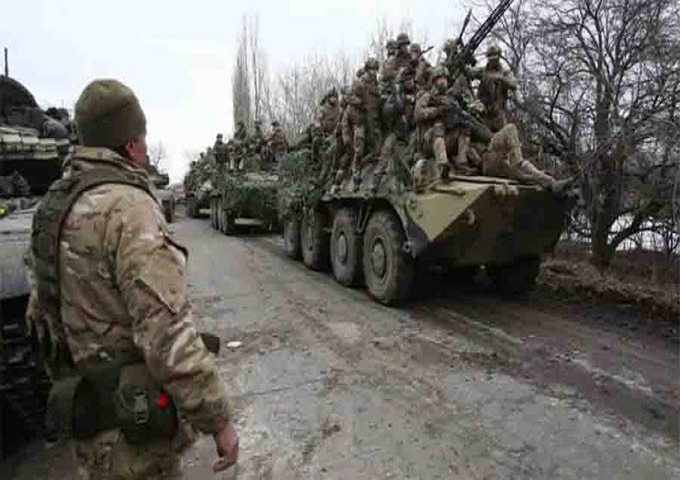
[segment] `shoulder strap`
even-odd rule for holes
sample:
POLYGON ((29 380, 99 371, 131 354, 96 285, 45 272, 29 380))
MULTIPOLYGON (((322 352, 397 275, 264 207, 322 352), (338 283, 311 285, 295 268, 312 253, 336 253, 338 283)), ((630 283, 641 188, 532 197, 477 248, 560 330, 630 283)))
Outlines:
POLYGON ((58 378, 67 370, 73 369, 74 364, 69 351, 61 314, 60 253, 60 242, 62 227, 75 202, 84 192, 104 184, 126 184, 143 190, 153 197, 148 182, 138 175, 117 168, 101 166, 76 174, 72 177, 58 180, 52 184, 39 206, 33 218, 31 241, 31 250, 34 261, 38 303, 47 323, 49 336, 42 343, 44 356, 54 376, 58 378))

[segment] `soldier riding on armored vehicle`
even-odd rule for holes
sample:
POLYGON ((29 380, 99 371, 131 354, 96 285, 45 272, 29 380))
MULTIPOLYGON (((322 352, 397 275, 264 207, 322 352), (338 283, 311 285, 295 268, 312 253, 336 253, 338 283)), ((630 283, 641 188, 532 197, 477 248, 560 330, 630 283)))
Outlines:
POLYGON ((216 157, 216 172, 214 185, 210 195, 210 215, 212 227, 228 235, 234 233, 237 220, 248 220, 270 231, 278 228, 277 196, 278 184, 278 160, 287 147, 287 143, 277 124, 269 142, 265 139, 260 122, 256 120, 254 136, 249 137, 242 122, 238 123, 231 149, 218 147, 217 142, 214 149, 216 157))
MULTIPOLYGON (((464 46, 461 34, 445 65, 433 68, 429 82, 416 83, 412 64, 402 68, 391 86, 375 79, 376 66, 373 58, 366 61, 363 75, 352 86, 339 128, 343 134, 325 138, 336 146, 321 150, 315 148, 319 141, 304 142, 286 158, 282 172, 280 196, 286 253, 293 258, 301 258, 307 267, 318 270, 330 266, 337 281, 348 286, 365 285, 370 295, 383 304, 394 304, 409 298, 415 279, 416 265, 434 263, 471 272, 483 267, 501 292, 510 294, 525 292, 533 286, 543 255, 554 247, 565 225, 568 204, 563 193, 568 183, 556 180, 523 157, 517 129, 501 112, 514 79, 497 69, 498 49, 489 49, 487 67, 479 73, 481 95, 490 86, 496 96, 475 102, 474 92, 463 92, 473 54, 513 0, 503 0, 464 46), (352 176, 345 174, 351 157, 352 176)), ((404 45, 408 36, 400 36, 404 45)))

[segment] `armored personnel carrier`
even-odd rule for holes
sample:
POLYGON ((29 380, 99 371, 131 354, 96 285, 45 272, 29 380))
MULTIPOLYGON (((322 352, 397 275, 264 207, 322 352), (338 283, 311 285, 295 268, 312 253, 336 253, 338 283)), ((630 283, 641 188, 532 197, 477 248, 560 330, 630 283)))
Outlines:
POLYGON ((271 231, 278 229, 278 211, 277 207, 278 175, 270 170, 259 170, 253 171, 231 170, 217 176, 216 186, 210 194, 210 212, 211 226, 227 235, 234 234, 237 221, 248 220, 250 224, 271 231))
POLYGON ((29 292, 29 286, 24 263, 24 256, 29 246, 33 212, 40 197, 61 173, 61 164, 70 146, 69 136, 72 132, 67 118, 62 111, 45 112, 39 108, 32 94, 19 82, 7 76, 0 76, 0 410, 2 430, 1 457, 19 445, 23 438, 42 432, 46 398, 49 388, 49 382, 37 359, 34 340, 29 332, 24 319, 29 292))
MULTIPOLYGON (((565 225, 567 205, 550 191, 533 185, 525 185, 509 179, 477 176, 456 176, 441 181, 435 173, 430 184, 415 186, 411 176, 414 154, 402 150, 395 155, 387 177, 376 191, 370 189, 373 166, 367 165, 357 186, 350 177, 333 187, 323 180, 319 163, 309 149, 302 149, 288 155, 281 169, 281 199, 285 249, 289 257, 302 260, 309 269, 319 270, 330 268, 338 282, 347 286, 364 285, 374 299, 386 305, 396 304, 408 298, 414 286, 416 266, 434 264, 471 272, 483 266, 498 289, 507 294, 523 293, 534 285, 542 256, 554 247, 565 225)), ((434 169, 434 161, 424 159, 421 165, 434 169)))
POLYGON ((183 181, 185 193, 186 208, 187 214, 190 218, 198 218, 201 214, 201 210, 210 208, 210 196, 213 189, 213 182, 217 173, 217 167, 212 148, 208 148, 205 152, 200 153, 199 159, 191 162, 189 170, 185 176, 183 181))
POLYGON ((175 216, 175 197, 173 192, 166 187, 169 185, 169 177, 167 173, 160 172, 154 165, 148 165, 147 168, 152 182, 156 188, 156 194, 161 204, 165 220, 169 223, 173 223, 175 216))

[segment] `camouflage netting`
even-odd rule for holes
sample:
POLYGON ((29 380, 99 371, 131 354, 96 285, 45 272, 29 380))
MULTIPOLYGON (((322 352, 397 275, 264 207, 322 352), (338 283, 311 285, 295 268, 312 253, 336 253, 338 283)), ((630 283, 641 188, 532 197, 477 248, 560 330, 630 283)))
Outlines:
POLYGON ((323 188, 319 187, 316 182, 320 172, 318 164, 313 161, 310 149, 302 149, 287 154, 282 161, 280 167, 280 185, 278 199, 279 211, 281 218, 285 218, 289 215, 300 212, 306 206, 314 203, 323 195, 323 188))
POLYGON ((206 183, 214 179, 217 172, 217 165, 211 147, 205 153, 201 153, 199 159, 191 163, 190 169, 184 178, 184 183, 185 191, 195 193, 206 183))
POLYGON ((226 203, 225 208, 238 216, 271 219, 276 219, 278 176, 262 172, 247 172, 249 173, 224 175, 223 183, 224 199, 226 203))

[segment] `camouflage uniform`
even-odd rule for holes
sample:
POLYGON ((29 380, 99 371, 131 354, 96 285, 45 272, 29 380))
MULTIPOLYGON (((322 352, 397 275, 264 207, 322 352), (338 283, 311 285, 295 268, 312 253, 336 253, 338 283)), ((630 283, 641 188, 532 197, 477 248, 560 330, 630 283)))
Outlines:
POLYGON ((219 169, 222 169, 228 166, 230 162, 230 158, 228 146, 223 142, 223 138, 222 134, 218 134, 214 145, 213 150, 216 162, 219 169))
POLYGON ((553 177, 534 166, 532 162, 523 158, 521 142, 517 128, 514 124, 508 124, 493 135, 487 150, 483 156, 483 175, 515 179, 521 182, 539 185, 543 187, 554 188, 560 185, 553 177))
MULTIPOLYGON (((78 372, 84 365, 99 364, 126 353, 140 353, 150 374, 168 392, 181 413, 178 431, 174 439, 157 439, 138 446, 128 443, 117 428, 100 432, 90 439, 74 442, 79 472, 83 479, 158 479, 181 478, 179 452, 193 442, 194 435, 190 425, 204 433, 215 434, 221 421, 229 418, 227 400, 214 361, 196 332, 186 291, 186 250, 173 240, 158 202, 147 191, 131 185, 106 183, 87 190, 77 198, 60 229, 59 273, 60 314, 70 359, 78 372)), ((134 166, 108 148, 76 147, 65 163, 64 178, 76 178, 93 169, 110 169, 139 182, 149 181, 146 172, 134 166)), ((44 347, 55 339, 56 314, 48 310, 44 299, 37 293, 41 282, 46 282, 41 258, 35 254, 39 244, 33 244, 29 258, 31 290, 26 320, 44 347)), ((92 133, 80 122, 81 141, 92 133)), ((87 92, 92 93, 94 81, 83 93, 76 107, 76 113, 87 92)))
POLYGON ((397 89, 388 97, 383 107, 383 117, 388 128, 388 132, 382 147, 379 161, 374 172, 373 189, 377 189, 386 172, 391 158, 398 143, 407 143, 415 126, 414 113, 416 100, 415 79, 415 72, 409 67, 400 72, 397 89))
POLYGON ((425 59, 420 45, 416 43, 412 43, 409 48, 411 59, 411 66, 414 70, 416 86, 418 90, 425 91, 431 87, 432 73, 432 67, 429 62, 425 59))
POLYGON ((501 51, 498 46, 492 45, 487 51, 487 64, 484 69, 476 69, 471 72, 472 78, 478 78, 481 80, 478 90, 478 97, 484 107, 485 122, 492 132, 499 132, 507 123, 506 112, 508 96, 510 90, 516 90, 517 86, 517 82, 511 71, 503 67, 500 62, 501 51))
POLYGON ((343 120, 343 138, 346 143, 351 139, 353 150, 352 171, 356 186, 360 181, 363 158, 367 150, 374 158, 378 156, 381 144, 380 113, 380 101, 379 90, 376 76, 378 68, 377 60, 369 58, 366 62, 364 75, 354 83, 348 105, 343 120))
POLYGON ((411 66, 411 56, 409 52, 410 39, 407 34, 401 32, 396 39, 397 47, 397 51, 395 55, 387 58, 383 64, 381 71, 381 90, 386 97, 393 88, 394 84, 401 69, 411 66))
POLYGON ((452 131, 447 131, 446 114, 449 108, 461 108, 448 93, 445 87, 442 91, 436 84, 439 77, 447 78, 447 73, 444 67, 440 66, 433 70, 433 85, 431 89, 418 97, 415 110, 415 119, 422 136, 422 149, 427 156, 434 155, 437 166, 442 176, 447 178, 450 167, 447 151, 456 151, 455 166, 459 173, 471 173, 467 165, 466 148, 469 144, 469 137, 463 129, 459 129, 452 131))
POLYGON ((288 142, 284 132, 280 125, 276 120, 272 124, 272 132, 268 140, 269 147, 275 159, 278 160, 279 156, 287 152, 288 150, 288 142))
POLYGON ((338 100, 338 95, 337 90, 333 89, 328 92, 321 102, 315 118, 315 128, 321 133, 324 138, 335 134, 337 126, 340 120, 342 112, 341 112, 338 100))
POLYGON ((248 148, 249 138, 243 122, 239 121, 237 124, 233 137, 234 149, 234 169, 243 169, 244 167, 245 159, 248 152, 248 148))

